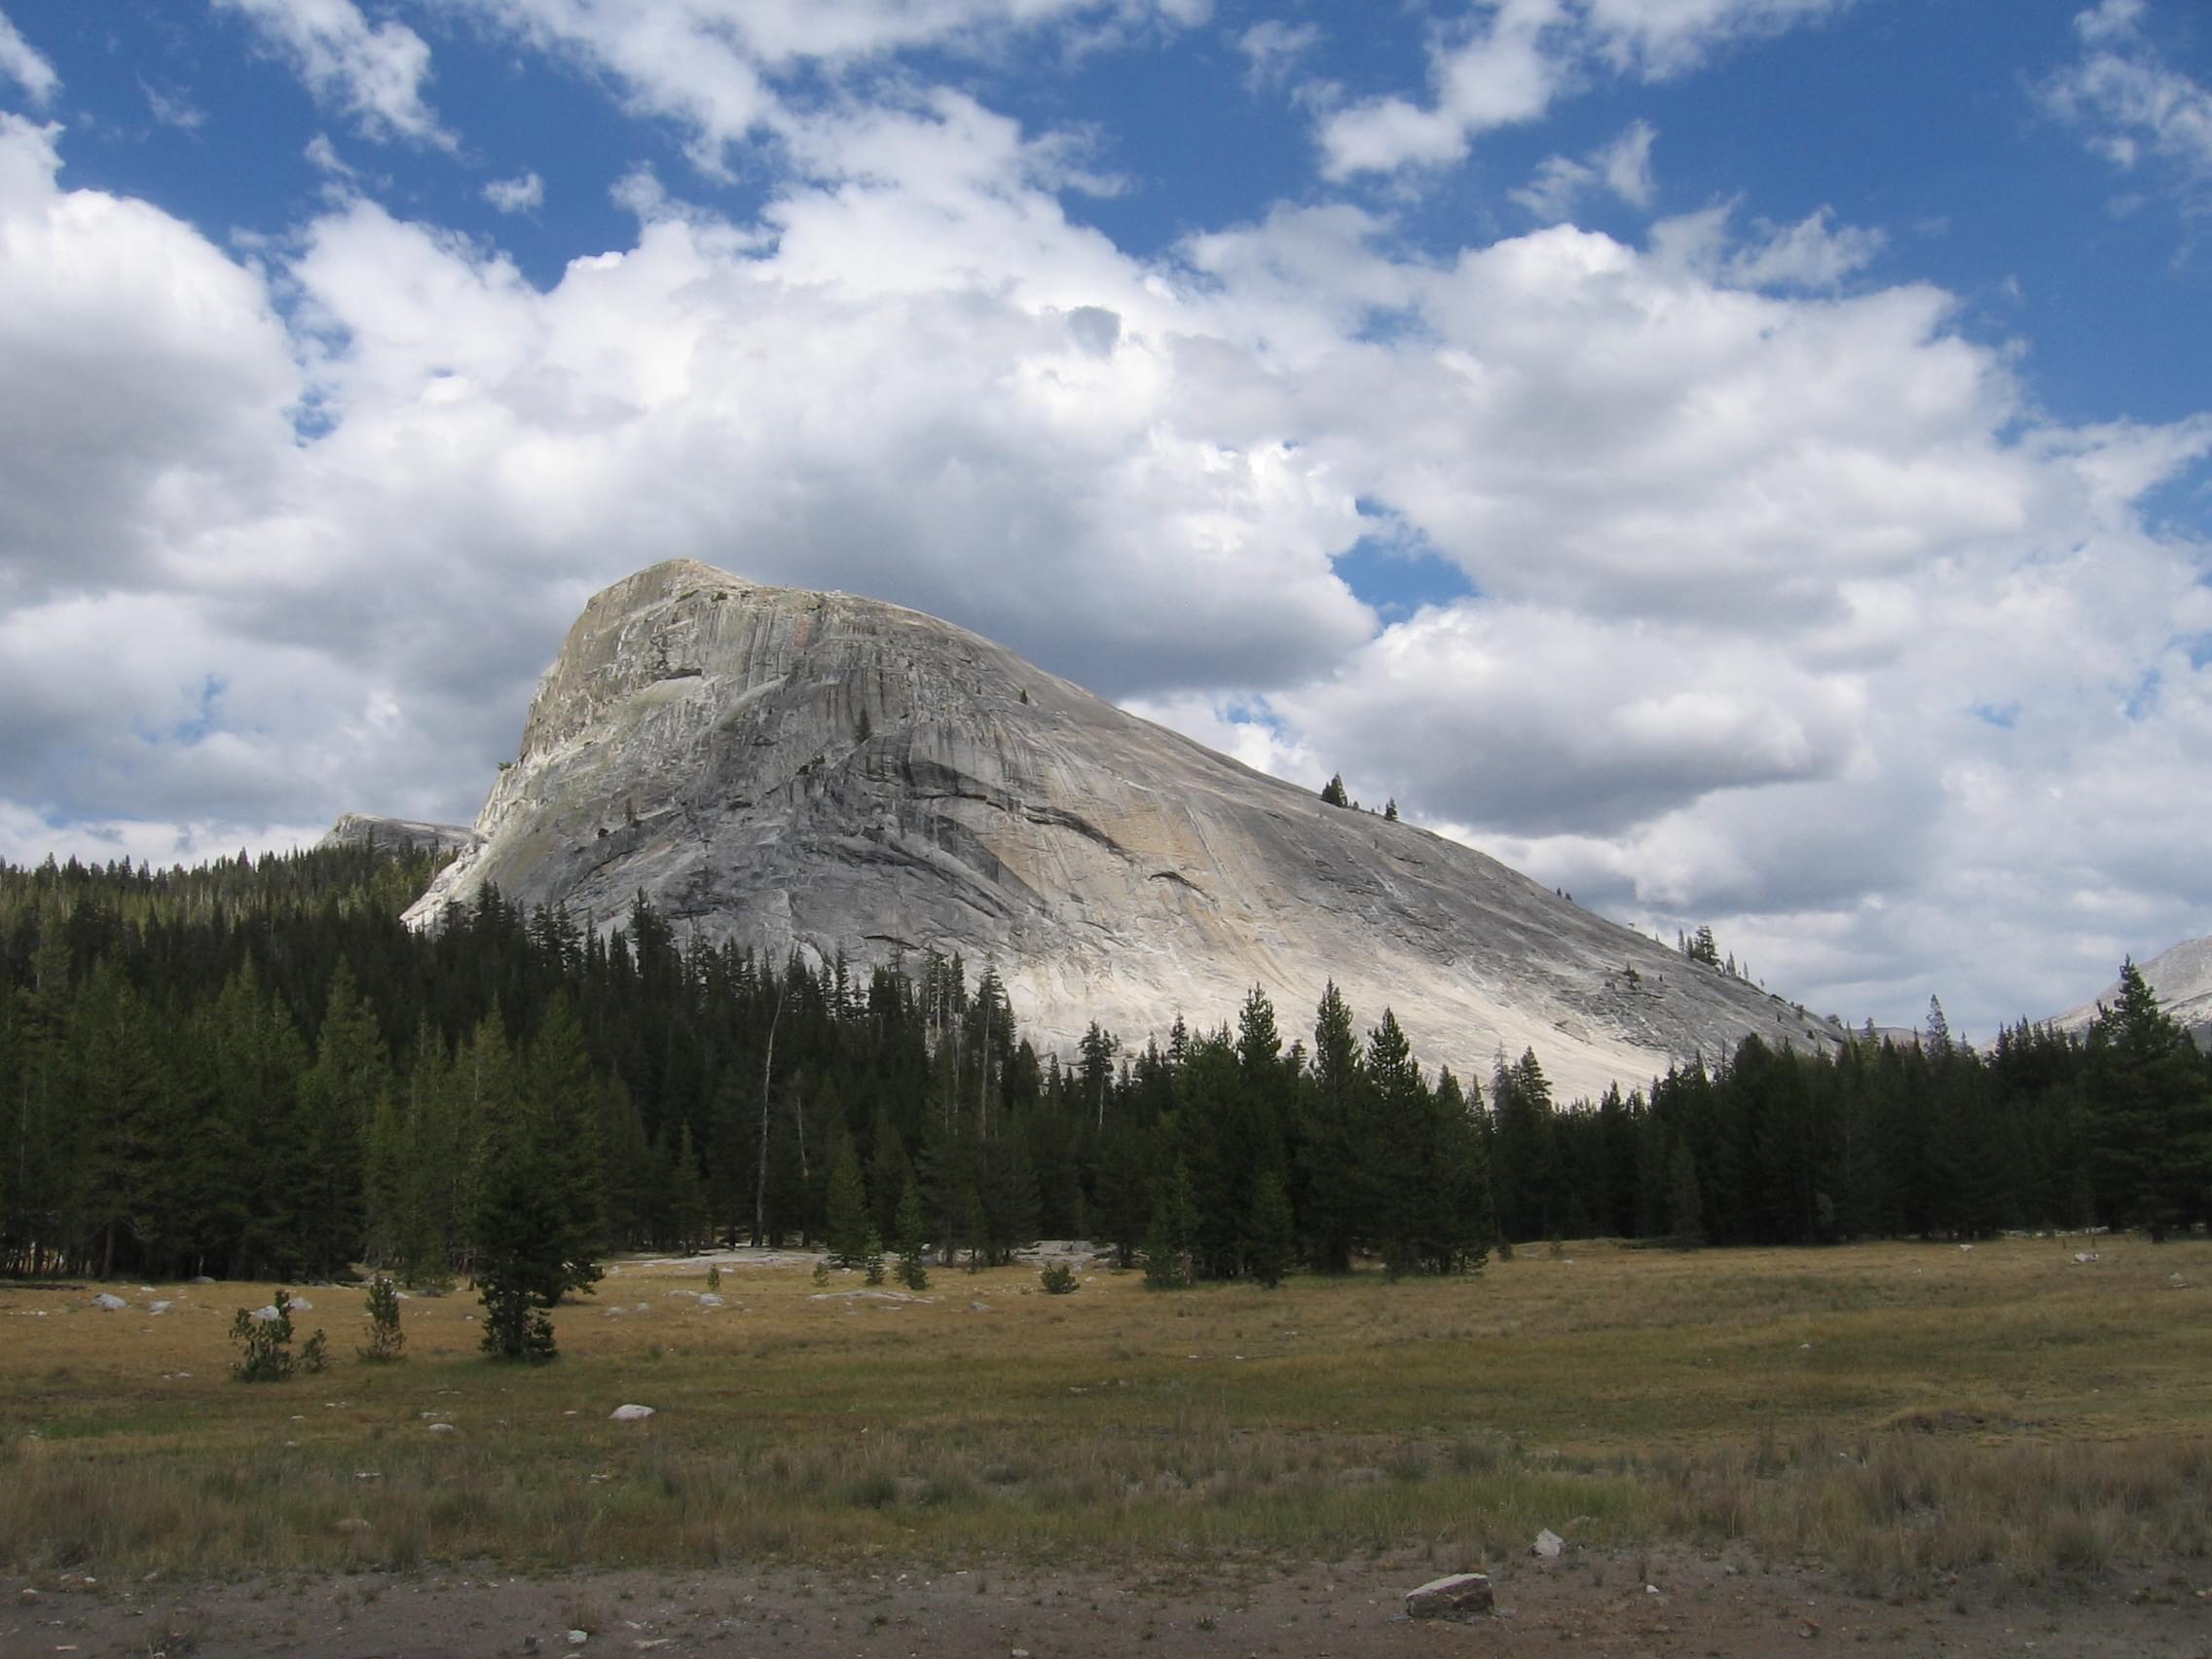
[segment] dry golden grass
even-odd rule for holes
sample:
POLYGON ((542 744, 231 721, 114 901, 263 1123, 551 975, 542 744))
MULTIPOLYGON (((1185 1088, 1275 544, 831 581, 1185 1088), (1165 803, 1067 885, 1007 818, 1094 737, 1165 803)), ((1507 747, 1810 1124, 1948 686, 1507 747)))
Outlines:
POLYGON ((1235 1285, 1149 1294, 1136 1275, 1089 1274, 1075 1297, 1046 1297, 1029 1270, 936 1273, 926 1303, 851 1298, 858 1275, 833 1275, 825 1298, 804 1268, 723 1265, 723 1309, 700 1309, 705 1264, 622 1263, 594 1297, 557 1311, 561 1361, 535 1371, 479 1360, 474 1302, 463 1293, 405 1304, 406 1361, 361 1365, 362 1291, 314 1287, 299 1333, 327 1328, 335 1362, 325 1375, 250 1387, 229 1379, 231 1312, 267 1299, 266 1286, 160 1287, 172 1310, 98 1312, 88 1288, 0 1286, 0 1559, 28 1569, 79 1563, 212 1571, 488 1558, 534 1565, 974 1551, 1031 1557, 1073 1550, 1155 1562, 1241 1551, 1331 1558, 1426 1541, 1455 1559, 1520 1548, 1544 1525, 1593 1544, 1720 1538, 1839 1564, 1865 1589, 1923 1588, 1975 1567, 2029 1582, 2094 1577, 2122 1563, 2202 1556, 2212 1542, 2212 1246, 2099 1240, 2095 1267, 2073 1264, 2074 1243, 2025 1239, 1971 1250, 1905 1245, 1680 1256, 1588 1245, 1524 1255, 1464 1282, 1295 1280, 1275 1293, 1235 1285), (645 1424, 608 1420, 631 1400, 657 1408, 645 1424))

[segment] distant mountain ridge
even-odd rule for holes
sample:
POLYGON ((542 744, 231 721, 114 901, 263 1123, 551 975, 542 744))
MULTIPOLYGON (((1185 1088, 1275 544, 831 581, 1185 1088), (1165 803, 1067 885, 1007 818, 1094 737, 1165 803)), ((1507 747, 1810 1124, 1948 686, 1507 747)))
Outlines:
POLYGON ((343 814, 317 844, 322 847, 372 845, 393 851, 409 846, 444 854, 474 848, 478 839, 473 828, 399 819, 360 813, 343 814))
POLYGON ((490 883, 525 905, 558 903, 590 926, 616 925, 642 892, 678 932, 820 960, 844 947, 861 967, 936 950, 997 969, 1026 1034, 1066 1054, 1092 1017, 1136 1048, 1183 1015, 1195 1026, 1229 1020, 1253 984, 1270 993, 1287 1041, 1305 1033, 1325 983, 1334 978, 1364 1024, 1393 1008, 1422 1059, 1486 1079, 1493 1057, 1533 1048, 1562 1098, 1641 1085, 1675 1062, 1721 1057, 1747 1035, 1826 1051, 1844 1038, 1828 1021, 1593 914, 1481 853, 1411 826, 1338 807, 1116 708, 966 630, 893 605, 838 594, 760 586, 691 561, 673 561, 621 580, 589 601, 537 689, 516 759, 502 765, 466 847, 409 915, 425 926, 490 883))
MULTIPOLYGON (((2164 1012, 2190 1030, 2202 1048, 2212 1045, 2212 938, 2199 938, 2182 941, 2136 967, 2164 1012)), ((2052 1023, 2069 1030, 2086 1030, 2098 1014, 2099 1005, 2110 1006, 2120 998, 2120 984, 2117 978, 2092 1001, 2056 1017, 2052 1023)))

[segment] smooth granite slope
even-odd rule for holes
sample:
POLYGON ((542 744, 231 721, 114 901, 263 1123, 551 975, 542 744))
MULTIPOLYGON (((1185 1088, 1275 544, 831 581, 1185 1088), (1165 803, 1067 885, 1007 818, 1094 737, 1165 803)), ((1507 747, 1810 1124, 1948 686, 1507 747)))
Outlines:
POLYGON ((1722 1054, 1746 1035, 1825 1049, 1841 1037, 1829 1023, 1592 914, 1478 852, 1416 828, 1338 808, 1108 704, 980 638, 918 612, 847 595, 758 586, 688 560, 640 571, 591 600, 538 688, 517 760, 504 764, 475 827, 482 842, 446 870, 409 916, 425 925, 489 882, 526 905, 556 902, 597 927, 618 923, 642 891, 678 931, 826 958, 841 945, 862 965, 934 949, 995 965, 1028 1035, 1066 1053, 1092 1017, 1135 1047, 1184 1014, 1195 1028, 1228 1021, 1255 983, 1272 996, 1286 1039, 1307 1031, 1325 981, 1334 977, 1364 1025, 1392 1006, 1423 1059, 1486 1078, 1493 1055, 1533 1047, 1562 1099, 1641 1084, 1676 1060, 1722 1054))

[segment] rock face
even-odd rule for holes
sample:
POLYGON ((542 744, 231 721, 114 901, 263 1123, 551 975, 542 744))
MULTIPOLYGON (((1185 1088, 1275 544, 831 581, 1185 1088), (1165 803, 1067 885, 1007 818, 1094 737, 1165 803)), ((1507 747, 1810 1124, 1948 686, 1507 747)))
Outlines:
POLYGON ((1393 1007, 1422 1059, 1486 1079, 1493 1054, 1534 1048, 1561 1098, 1644 1083, 1672 1061, 1722 1054, 1751 1031, 1772 1042, 1831 1047, 1842 1033, 1798 1009, 1596 916, 1476 851, 1405 824, 1337 807, 1122 711, 968 632, 903 608, 839 594, 765 587, 682 560, 633 574, 591 600, 538 687, 516 760, 503 764, 476 825, 478 843, 445 870, 409 916, 425 926, 489 884, 527 906, 556 903, 596 927, 620 922, 641 891, 676 931, 820 960, 844 947, 858 969, 935 950, 996 967, 1026 1035, 1066 1054, 1093 1017, 1131 1047, 1166 1034, 1179 1013, 1199 1028, 1230 1021, 1255 983, 1273 998, 1286 1040, 1307 1030, 1325 982, 1333 977, 1363 1023, 1393 1007))
POLYGON ((1493 1592, 1487 1575, 1479 1573, 1458 1573, 1437 1578, 1405 1594, 1406 1613, 1410 1618, 1468 1620, 1493 1611, 1493 1592))
POLYGON ((466 826, 442 825, 350 812, 342 816, 317 845, 323 848, 371 844, 390 851, 410 846, 445 854, 473 849, 478 839, 474 830, 466 826))
MULTIPOLYGON (((2161 1009, 2191 1033, 2200 1048, 2212 1048, 2212 937, 2186 940, 2136 967, 2157 998, 2161 1009)), ((2100 1006, 2113 1006, 2120 997, 2120 984, 2117 978, 2092 1001, 2051 1021, 2062 1029, 2084 1032, 2096 1017, 2100 1006)))

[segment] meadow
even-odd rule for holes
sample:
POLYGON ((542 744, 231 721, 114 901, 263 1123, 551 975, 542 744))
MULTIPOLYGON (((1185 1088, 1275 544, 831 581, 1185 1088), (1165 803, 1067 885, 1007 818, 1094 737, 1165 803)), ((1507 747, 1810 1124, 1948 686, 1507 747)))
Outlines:
POLYGON ((1044 1295, 1035 1269, 936 1270, 924 1298, 905 1302, 793 1259, 719 1258, 721 1307, 703 1306, 708 1261, 616 1261, 596 1292, 556 1310, 559 1361, 536 1369, 480 1359, 476 1302, 463 1290, 404 1303, 405 1359, 370 1366, 360 1287, 309 1287, 299 1333, 329 1332, 330 1369, 272 1384, 233 1381, 232 1314, 269 1299, 269 1285, 0 1285, 0 1562, 15 1569, 202 1574, 491 1561, 519 1568, 775 1560, 1095 1560, 1161 1567, 1199 1561, 1334 1561, 1416 1546, 1452 1565, 1521 1552, 1541 1528, 1604 1550, 1690 1543, 1830 1564, 1862 1592, 1914 1594, 1976 1571, 2014 1585, 2096 1584, 2124 1568, 2203 1581, 2212 1530, 2212 1243, 2046 1239, 1676 1254, 1591 1243, 1524 1251, 1466 1279, 1385 1282, 1380 1273, 1152 1293, 1135 1273, 1085 1272, 1075 1295, 1044 1295), (641 1422, 609 1420, 625 1402, 654 1408, 641 1422), (99 1289, 124 1293, 129 1309, 95 1309, 99 1289))

